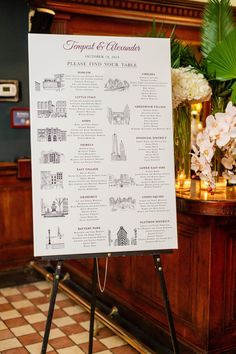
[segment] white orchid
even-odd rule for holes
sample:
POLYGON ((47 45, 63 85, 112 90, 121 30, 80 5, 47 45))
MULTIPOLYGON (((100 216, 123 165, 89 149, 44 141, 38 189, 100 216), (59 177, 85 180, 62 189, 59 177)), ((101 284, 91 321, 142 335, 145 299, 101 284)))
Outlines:
POLYGON ((235 175, 232 171, 226 170, 228 171, 224 171, 223 174, 222 174, 225 179, 229 181, 229 183, 236 184, 236 173, 235 175))
POLYGON ((199 150, 200 152, 205 158, 208 162, 210 162, 214 154, 214 151, 213 144, 210 139, 206 131, 202 131, 204 132, 199 132, 199 133, 196 138, 197 145, 199 146, 199 150))
POLYGON ((226 169, 230 170, 234 167, 235 163, 235 158, 231 155, 227 157, 223 157, 221 160, 221 162, 226 169))
POLYGON ((236 106, 233 105, 231 101, 227 104, 226 110, 225 108, 225 113, 229 114, 232 118, 236 117, 236 106))
POLYGON ((206 122, 206 131, 209 135, 209 136, 217 145, 217 146, 221 147, 227 144, 231 138, 230 133, 230 124, 232 120, 232 118, 225 113, 216 113, 215 116, 211 115, 207 117, 206 122))
POLYGON ((215 177, 218 173, 214 167, 213 159, 216 152, 220 150, 222 154, 224 154, 220 161, 225 169, 224 173, 222 175, 230 181, 236 181, 236 107, 232 105, 232 102, 229 102, 224 113, 216 113, 215 116, 211 115, 207 117, 205 129, 196 136, 196 146, 193 146, 193 152, 191 160, 191 168, 201 179, 206 181, 210 187, 215 187, 215 177))

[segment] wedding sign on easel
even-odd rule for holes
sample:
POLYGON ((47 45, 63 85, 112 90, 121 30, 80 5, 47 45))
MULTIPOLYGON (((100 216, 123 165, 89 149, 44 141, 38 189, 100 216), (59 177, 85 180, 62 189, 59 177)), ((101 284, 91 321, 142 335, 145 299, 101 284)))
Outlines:
MULTIPOLYGON (((170 39, 91 36, 29 34, 29 58, 32 168, 34 240, 34 255, 58 260, 42 351, 46 352, 47 344, 60 274, 62 260, 68 258, 128 255, 148 253, 154 255, 155 265, 159 273, 175 352, 177 347, 174 329, 160 259, 156 254, 177 248, 177 237, 172 118, 170 48, 170 39)), ((93 321, 95 298, 94 294, 91 309, 90 347, 88 354, 92 353, 93 321)), ((94 261, 93 289, 96 281, 96 269, 94 261)))
POLYGON ((34 256, 85 256, 171 249, 177 248, 173 149, 170 62, 170 50, 169 39, 108 37, 29 34, 30 101, 34 237, 34 256))

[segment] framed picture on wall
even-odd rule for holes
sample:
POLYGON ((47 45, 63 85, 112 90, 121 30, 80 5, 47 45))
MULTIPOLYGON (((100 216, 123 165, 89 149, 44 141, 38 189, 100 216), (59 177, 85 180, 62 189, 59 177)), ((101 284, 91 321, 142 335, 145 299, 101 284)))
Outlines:
POLYGON ((19 107, 21 108, 12 108, 11 111, 11 127, 14 128, 29 128, 30 126, 30 115, 29 108, 23 108, 19 107))

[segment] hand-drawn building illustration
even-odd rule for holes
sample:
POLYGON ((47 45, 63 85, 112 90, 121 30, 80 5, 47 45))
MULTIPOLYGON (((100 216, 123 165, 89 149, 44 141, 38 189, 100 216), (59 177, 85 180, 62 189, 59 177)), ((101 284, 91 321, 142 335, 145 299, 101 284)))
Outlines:
POLYGON ((115 175, 109 175, 109 187, 120 187, 120 188, 133 186, 135 185, 135 181, 133 177, 132 177, 127 174, 119 174, 121 175, 117 178, 113 176, 115 175))
POLYGON ((131 245, 135 245, 136 247, 137 243, 137 230, 135 227, 134 232, 134 236, 131 240, 131 245))
POLYGON ((57 152, 52 150, 49 151, 42 151, 41 154, 40 159, 40 163, 47 164, 58 164, 65 161, 65 155, 62 153, 57 152))
POLYGON ((114 161, 126 161, 127 157, 126 158, 125 148, 122 140, 120 141, 119 148, 118 147, 118 141, 117 134, 114 133, 112 136, 112 147, 111 160, 114 161))
POLYGON ((64 118, 67 116, 66 107, 66 101, 62 100, 58 100, 55 104, 50 100, 46 101, 38 101, 37 104, 37 112, 38 118, 64 118))
POLYGON ((128 105, 126 105, 124 109, 124 111, 119 112, 115 112, 111 109, 113 108, 108 107, 108 111, 107 115, 109 123, 115 125, 129 125, 130 123, 130 110, 128 105))
POLYGON ((113 241, 111 235, 111 230, 108 230, 108 245, 111 246, 112 246, 113 241))
POLYGON ((110 78, 105 85, 105 91, 123 91, 128 89, 130 85, 129 84, 126 80, 122 81, 116 78, 117 79, 112 79, 110 78))
POLYGON ((57 231, 54 233, 51 232, 51 229, 48 229, 48 233, 47 238, 48 240, 46 245, 46 249, 61 249, 65 247, 65 245, 62 239, 64 235, 64 234, 61 233, 59 226, 57 227, 57 231))
POLYGON ((50 189, 59 188, 63 188, 63 172, 56 172, 54 173, 50 171, 41 171, 41 189, 50 189))
POLYGON ((35 81, 35 91, 40 91, 41 86, 39 82, 35 81))
POLYGON ((42 199, 41 200, 41 215, 45 217, 66 217, 64 216, 68 215, 68 198, 62 198, 58 197, 60 198, 55 198, 53 201, 49 202, 42 199))
POLYGON ((56 74, 55 73, 54 78, 45 78, 42 83, 43 89, 48 90, 59 90, 63 88, 64 88, 64 74, 56 74))
POLYGON ((134 232, 134 236, 131 240, 131 243, 130 240, 128 238, 128 234, 126 230, 125 230, 123 226, 120 226, 120 227, 116 235, 115 241, 114 239, 113 241, 111 231, 109 228, 108 233, 108 244, 111 248, 112 245, 117 246, 126 246, 130 245, 137 246, 137 230, 135 227, 134 232))
POLYGON ((37 138, 38 142, 59 142, 66 141, 66 131, 58 128, 43 128, 37 130, 37 138))
POLYGON ((127 197, 120 198, 122 197, 113 198, 115 197, 110 197, 109 200, 109 205, 111 206, 111 210, 113 211, 129 209, 135 209, 136 204, 136 200, 131 197, 127 197))
POLYGON ((126 230, 121 226, 117 233, 117 238, 114 242, 114 245, 121 246, 125 246, 130 244, 129 239, 128 239, 126 230))

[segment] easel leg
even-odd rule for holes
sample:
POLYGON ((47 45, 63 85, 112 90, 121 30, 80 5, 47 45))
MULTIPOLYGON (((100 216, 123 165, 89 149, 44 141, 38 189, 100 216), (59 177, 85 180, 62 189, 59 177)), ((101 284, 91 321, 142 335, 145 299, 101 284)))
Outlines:
POLYGON ((60 276, 62 265, 62 261, 58 261, 57 263, 56 270, 54 276, 53 285, 50 300, 48 314, 45 329, 43 341, 42 345, 41 354, 45 354, 47 349, 48 340, 51 326, 52 320, 55 304, 58 287, 60 276))
POLYGON ((168 296, 168 292, 167 289, 164 275, 160 255, 154 255, 153 257, 155 265, 156 268, 159 276, 161 289, 162 291, 168 321, 171 339, 172 344, 174 352, 174 354, 179 354, 178 344, 173 320, 171 309, 168 296))
POLYGON ((96 291, 97 275, 96 258, 94 258, 93 268, 92 283, 92 295, 91 302, 90 321, 89 340, 89 349, 88 354, 92 354, 93 350, 93 342, 94 324, 95 311, 96 301, 96 291))

